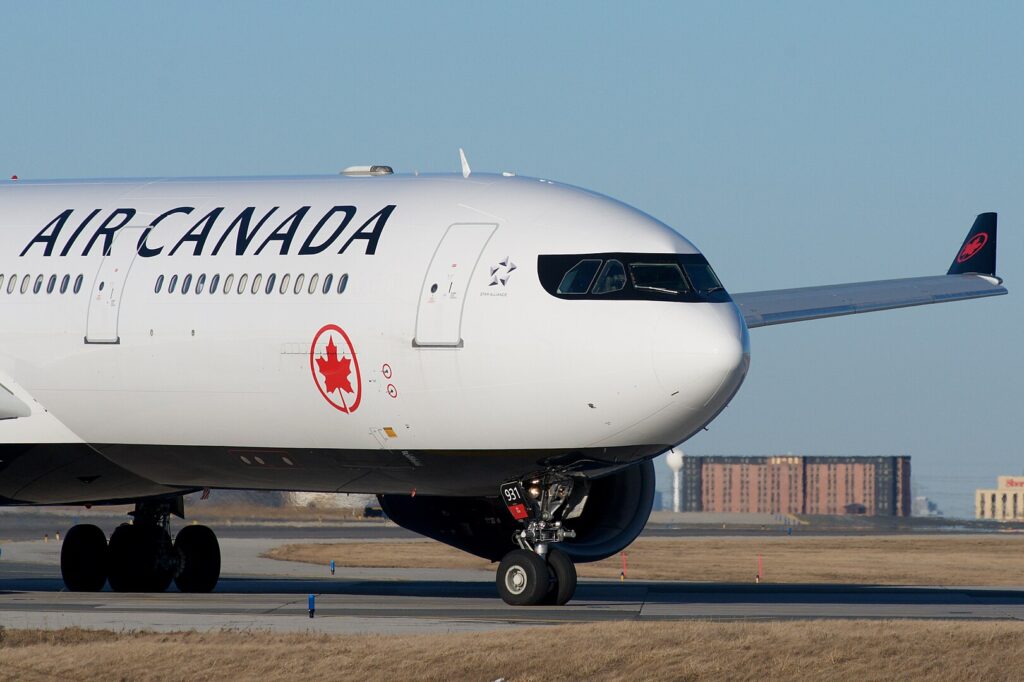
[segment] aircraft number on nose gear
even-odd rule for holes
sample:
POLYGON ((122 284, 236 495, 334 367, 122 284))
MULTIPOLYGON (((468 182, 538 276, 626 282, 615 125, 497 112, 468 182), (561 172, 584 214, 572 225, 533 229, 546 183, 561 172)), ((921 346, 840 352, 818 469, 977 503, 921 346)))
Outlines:
POLYGON ((504 500, 507 505, 517 504, 522 502, 522 496, 520 492, 518 484, 512 483, 502 485, 501 491, 504 500))
POLYGON ((501 486, 501 495, 506 506, 510 514, 517 520, 522 520, 529 517, 529 512, 524 502, 521 488, 518 483, 506 483, 501 486))

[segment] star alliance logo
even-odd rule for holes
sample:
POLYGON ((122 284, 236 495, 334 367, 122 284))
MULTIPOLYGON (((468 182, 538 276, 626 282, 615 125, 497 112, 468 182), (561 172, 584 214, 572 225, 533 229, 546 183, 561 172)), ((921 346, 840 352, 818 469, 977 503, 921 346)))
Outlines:
POLYGON ((510 279, 512 273, 517 267, 510 259, 510 257, 506 257, 495 266, 490 267, 491 280, 488 286, 498 286, 505 287, 510 279))

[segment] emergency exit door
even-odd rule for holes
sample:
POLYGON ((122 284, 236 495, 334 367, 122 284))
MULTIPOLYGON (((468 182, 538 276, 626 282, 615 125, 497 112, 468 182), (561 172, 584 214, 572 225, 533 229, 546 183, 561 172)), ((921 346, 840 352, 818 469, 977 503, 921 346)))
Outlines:
POLYGON ((125 227, 116 232, 109 252, 102 260, 97 274, 92 284, 92 292, 89 301, 85 342, 101 344, 119 344, 118 324, 120 308, 129 272, 137 253, 138 240, 145 228, 139 227, 125 227))
POLYGON ((439 244, 428 267, 423 283, 418 306, 414 344, 419 347, 458 347, 462 345, 461 330, 465 299, 470 281, 484 248, 498 226, 494 224, 453 224, 448 229, 439 244))

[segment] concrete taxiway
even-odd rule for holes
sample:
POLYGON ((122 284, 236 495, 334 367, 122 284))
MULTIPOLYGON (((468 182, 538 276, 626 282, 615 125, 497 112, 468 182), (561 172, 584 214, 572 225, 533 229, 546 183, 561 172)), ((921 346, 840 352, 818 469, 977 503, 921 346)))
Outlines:
POLYGON ((327 567, 265 559, 259 554, 281 543, 279 539, 228 537, 221 540, 224 561, 222 578, 215 593, 200 595, 171 592, 160 594, 66 593, 59 575, 59 543, 38 540, 7 543, 0 558, 0 620, 5 626, 54 628, 69 626, 123 630, 215 630, 224 629, 358 633, 422 633, 490 629, 575 622, 677 619, 910 618, 1024 619, 1024 589, 745 584, 581 580, 575 600, 566 607, 511 608, 498 600, 490 571, 431 569, 339 569, 332 577, 327 567), (307 595, 316 594, 316 618, 307 617, 307 595))

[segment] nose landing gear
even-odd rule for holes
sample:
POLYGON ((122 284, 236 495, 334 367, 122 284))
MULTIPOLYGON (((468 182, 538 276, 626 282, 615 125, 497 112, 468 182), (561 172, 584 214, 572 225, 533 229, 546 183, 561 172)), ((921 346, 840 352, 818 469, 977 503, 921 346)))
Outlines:
POLYGON ((100 591, 108 580, 112 590, 119 592, 163 592, 174 581, 182 592, 209 592, 216 586, 220 571, 220 551, 216 537, 209 527, 196 525, 183 528, 172 543, 169 531, 169 517, 172 512, 183 516, 182 497, 136 503, 132 523, 123 524, 114 530, 108 544, 102 530, 92 524, 82 524, 72 527, 65 538, 61 551, 61 569, 66 587, 73 591, 100 591))
POLYGON ((576 535, 573 531, 563 526, 563 521, 578 516, 586 499, 587 481, 559 473, 549 473, 539 478, 507 483, 501 486, 500 494, 510 514, 523 525, 522 530, 516 532, 514 539, 519 548, 508 553, 499 564, 496 579, 498 593, 505 602, 511 605, 564 605, 573 597, 578 577, 572 560, 564 551, 552 546, 576 535))

